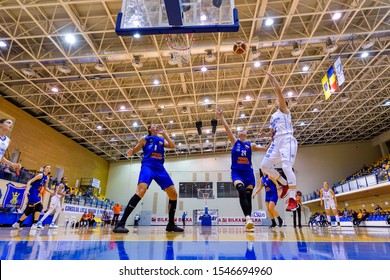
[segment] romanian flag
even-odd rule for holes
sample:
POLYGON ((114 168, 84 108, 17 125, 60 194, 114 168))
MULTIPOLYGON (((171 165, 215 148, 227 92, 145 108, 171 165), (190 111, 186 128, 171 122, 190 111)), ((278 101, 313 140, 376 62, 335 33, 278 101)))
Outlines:
POLYGON ((327 72, 328 81, 330 88, 330 90, 332 93, 338 90, 338 86, 337 82, 336 73, 334 70, 333 66, 331 66, 327 72))
POLYGON ((322 79, 322 85, 325 97, 325 100, 328 100, 331 94, 330 88, 328 80, 328 76, 325 74, 322 79))

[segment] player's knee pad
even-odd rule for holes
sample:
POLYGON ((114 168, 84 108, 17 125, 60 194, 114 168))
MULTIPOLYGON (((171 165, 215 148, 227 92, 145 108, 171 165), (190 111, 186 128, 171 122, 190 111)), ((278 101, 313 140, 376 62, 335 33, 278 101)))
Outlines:
POLYGON ((246 188, 246 195, 250 197, 251 197, 252 193, 253 193, 253 189, 251 188, 246 188))
POLYGON ((41 212, 43 208, 42 204, 40 203, 39 203, 35 205, 34 208, 34 212, 41 212))
POLYGON ((32 206, 27 206, 24 212, 25 215, 28 216, 34 212, 34 208, 36 207, 32 206))
POLYGON ((287 178, 288 184, 290 186, 296 186, 296 178, 295 174, 293 170, 293 166, 292 162, 288 161, 283 161, 282 163, 282 167, 283 171, 285 174, 287 178))
POLYGON ((246 198, 246 188, 243 183, 238 183, 236 186, 237 191, 238 191, 240 199, 241 198, 246 198))

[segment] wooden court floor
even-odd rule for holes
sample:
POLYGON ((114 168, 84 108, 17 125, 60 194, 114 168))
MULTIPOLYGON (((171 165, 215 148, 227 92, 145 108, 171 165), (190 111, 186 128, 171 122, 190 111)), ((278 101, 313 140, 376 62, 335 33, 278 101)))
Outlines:
POLYGON ((377 259, 378 260, 390 260, 390 228, 354 228, 350 227, 336 228, 313 228, 305 227, 298 229, 287 227, 270 229, 266 227, 256 227, 254 234, 245 232, 243 227, 235 226, 214 226, 210 227, 192 226, 185 227, 184 233, 166 233, 164 226, 148 226, 134 227, 130 226, 128 234, 114 234, 111 227, 99 228, 67 228, 35 230, 24 228, 17 230, 7 227, 0 228, 0 260, 129 260, 246 260, 302 260, 306 259, 319 260, 377 259))

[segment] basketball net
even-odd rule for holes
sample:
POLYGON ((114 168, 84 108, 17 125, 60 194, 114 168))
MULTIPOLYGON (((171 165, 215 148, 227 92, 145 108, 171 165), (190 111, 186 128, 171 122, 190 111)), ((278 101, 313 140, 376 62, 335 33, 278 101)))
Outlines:
POLYGON ((180 66, 185 66, 189 63, 190 59, 190 55, 191 49, 195 40, 194 36, 193 38, 193 33, 188 33, 190 34, 168 34, 166 38, 167 42, 167 44, 171 52, 172 56, 171 58, 172 64, 177 64, 180 66))

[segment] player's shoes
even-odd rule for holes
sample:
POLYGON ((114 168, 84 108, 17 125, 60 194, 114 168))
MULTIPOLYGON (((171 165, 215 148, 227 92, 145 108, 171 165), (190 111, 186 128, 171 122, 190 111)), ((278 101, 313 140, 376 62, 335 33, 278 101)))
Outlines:
POLYGON ((113 231, 115 233, 128 233, 129 231, 128 229, 123 226, 118 226, 114 228, 113 231))
POLYGON ((166 231, 169 232, 182 232, 185 230, 179 227, 174 224, 168 224, 166 227, 166 231))
POLYGON ((282 189, 282 191, 280 195, 280 198, 285 198, 287 195, 289 188, 287 185, 281 185, 282 189))

